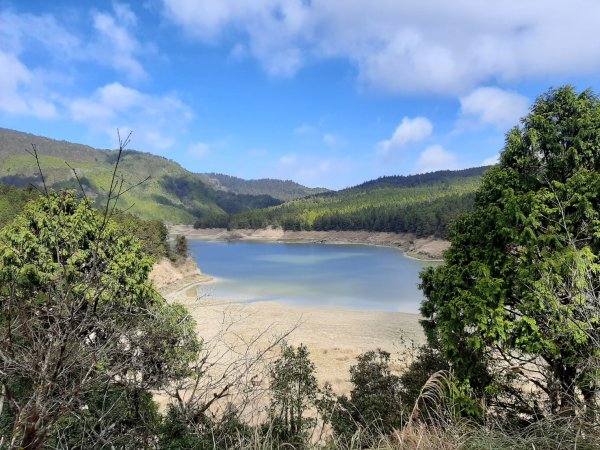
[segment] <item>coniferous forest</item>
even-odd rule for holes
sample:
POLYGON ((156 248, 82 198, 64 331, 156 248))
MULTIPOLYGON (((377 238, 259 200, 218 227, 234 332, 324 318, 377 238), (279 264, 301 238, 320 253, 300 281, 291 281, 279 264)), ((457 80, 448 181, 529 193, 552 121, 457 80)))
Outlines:
POLYGON ((449 225, 459 216, 471 210, 474 199, 474 193, 487 167, 455 171, 443 171, 411 176, 384 177, 350 188, 335 192, 329 192, 287 202, 275 207, 251 210, 240 214, 208 216, 200 218, 195 224, 195 228, 226 227, 232 229, 278 227, 288 230, 340 231, 355 230, 381 232, 413 233, 420 237, 425 236, 449 237, 449 225))

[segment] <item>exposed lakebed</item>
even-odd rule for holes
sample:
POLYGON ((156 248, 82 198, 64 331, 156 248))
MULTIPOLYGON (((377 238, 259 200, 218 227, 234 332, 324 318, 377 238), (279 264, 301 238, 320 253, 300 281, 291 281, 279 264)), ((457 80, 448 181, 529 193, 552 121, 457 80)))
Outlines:
POLYGON ((238 299, 246 301, 275 301, 298 306, 323 307, 370 311, 396 311, 416 313, 423 297, 417 286, 419 282, 418 274, 425 267, 436 263, 407 258, 399 249, 361 245, 264 243, 260 242, 213 242, 198 240, 189 240, 190 252, 204 273, 216 277, 216 281, 203 289, 211 296, 238 299))

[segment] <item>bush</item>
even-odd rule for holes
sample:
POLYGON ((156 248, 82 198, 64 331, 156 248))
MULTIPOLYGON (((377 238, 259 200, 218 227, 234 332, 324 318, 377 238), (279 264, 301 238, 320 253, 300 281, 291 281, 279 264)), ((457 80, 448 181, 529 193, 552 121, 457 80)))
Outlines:
POLYGON ((183 235, 177 235, 175 239, 175 246, 174 251, 177 257, 183 258, 187 258, 188 254, 189 256, 189 251, 188 242, 185 236, 183 235))
POLYGON ((349 441, 359 432, 363 443, 378 441, 380 437, 388 434, 393 430, 401 427, 404 411, 401 395, 400 378, 396 375, 392 374, 389 366, 390 354, 381 350, 365 352, 358 357, 358 363, 350 368, 351 381, 353 385, 349 398, 344 395, 338 398, 338 402, 332 414, 332 425, 336 436, 344 441, 349 441))

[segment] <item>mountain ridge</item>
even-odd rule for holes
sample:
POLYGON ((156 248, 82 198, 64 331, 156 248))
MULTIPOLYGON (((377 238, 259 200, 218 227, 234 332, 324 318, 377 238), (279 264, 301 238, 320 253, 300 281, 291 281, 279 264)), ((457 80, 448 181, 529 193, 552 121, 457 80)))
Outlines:
POLYGON ((315 188, 310 188, 288 179, 284 180, 271 178, 249 179, 248 180, 233 176, 220 173, 211 172, 197 174, 209 183, 213 183, 216 187, 231 192, 241 194, 264 195, 269 195, 279 200, 286 201, 326 192, 330 192, 329 189, 317 187, 315 188))
MULTIPOLYGON (((308 188, 290 180, 265 179, 249 180, 217 173, 193 173, 168 158, 137 150, 129 149, 122 152, 118 174, 129 187, 150 176, 149 180, 123 195, 119 207, 147 219, 159 219, 171 224, 195 224, 200 227, 225 226, 234 228, 276 226, 292 230, 347 230, 413 232, 420 236, 430 235, 447 238, 449 224, 459 215, 472 207, 474 192, 481 176, 489 166, 452 171, 446 170, 421 174, 385 176, 337 191, 330 191, 323 188, 308 188)), ((36 160, 25 152, 33 143, 36 147, 47 184, 54 188, 80 188, 70 166, 74 167, 86 194, 100 204, 105 201, 118 151, 94 148, 87 145, 58 140, 0 127, 0 184, 18 186, 40 183, 36 160)))
POLYGON ((484 166, 454 171, 446 170, 406 176, 386 176, 338 191, 325 192, 260 210, 250 210, 242 213, 201 218, 194 224, 198 228, 221 227, 232 229, 279 227, 285 230, 306 231, 359 231, 412 233, 419 237, 433 236, 447 240, 451 223, 458 217, 472 209, 475 193, 482 175, 491 166, 484 166))
MULTIPOLYGON (((268 195, 246 195, 216 190, 205 184, 199 177, 168 158, 137 150, 129 149, 123 151, 118 173, 125 181, 126 185, 134 185, 149 176, 149 180, 122 196, 119 208, 126 209, 146 219, 160 219, 170 223, 192 223, 199 217, 216 214, 237 213, 250 209, 276 205, 282 202, 268 195)), ((35 159, 29 154, 32 144, 36 147, 43 172, 48 185, 55 188, 80 188, 69 165, 75 168, 87 194, 99 203, 105 199, 117 156, 118 150, 96 149, 87 145, 58 140, 10 129, 0 128, 0 184, 19 187, 31 183, 39 185, 41 181, 38 174, 39 170, 35 159)))

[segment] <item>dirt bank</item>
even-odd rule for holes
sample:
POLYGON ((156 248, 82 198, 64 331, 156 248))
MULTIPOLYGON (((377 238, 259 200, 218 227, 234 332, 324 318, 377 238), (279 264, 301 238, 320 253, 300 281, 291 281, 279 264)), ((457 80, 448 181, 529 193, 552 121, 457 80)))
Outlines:
POLYGON ((236 230, 228 231, 224 229, 195 229, 191 226, 181 225, 174 225, 169 228, 170 234, 181 234, 190 239, 198 239, 228 241, 233 240, 254 240, 270 242, 291 242, 345 244, 359 244, 380 245, 401 248, 406 251, 407 255, 423 259, 438 260, 442 258, 442 254, 451 244, 447 241, 435 238, 418 238, 414 235, 409 233, 392 233, 357 231, 286 231, 276 228, 252 230, 236 230))
POLYGON ((174 262, 165 257, 154 264, 153 268, 150 274, 150 279, 158 290, 164 295, 169 292, 176 291, 185 287, 199 283, 209 281, 212 279, 210 276, 202 274, 198 266, 192 257, 174 262))

